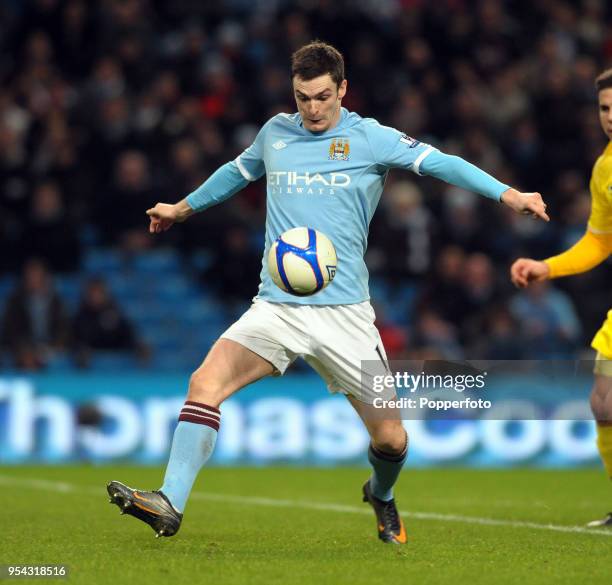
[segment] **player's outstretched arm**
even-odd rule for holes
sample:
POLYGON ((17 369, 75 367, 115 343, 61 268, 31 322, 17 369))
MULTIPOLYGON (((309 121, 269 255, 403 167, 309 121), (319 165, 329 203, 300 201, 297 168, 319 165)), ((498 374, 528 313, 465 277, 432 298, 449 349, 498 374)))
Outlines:
POLYGON ((528 258, 518 258, 512 265, 510 270, 511 280, 516 287, 521 288, 527 287, 529 283, 546 280, 549 276, 550 272, 548 265, 543 261, 539 261, 528 258))
POLYGON ((577 274, 588 271, 607 259, 612 252, 612 234, 597 234, 587 231, 583 237, 568 250, 556 256, 540 261, 524 258, 517 259, 511 266, 510 274, 512 282, 518 287, 525 287, 531 282, 577 274))
POLYGON ((150 217, 149 233, 160 233, 169 229, 173 224, 182 222, 192 215, 219 203, 230 197, 243 188, 249 182, 238 168, 236 162, 232 161, 222 166, 199 187, 185 198, 176 204, 157 203, 154 207, 145 212, 150 217))
POLYGON ((512 188, 510 188, 502 193, 500 200, 505 204, 515 211, 522 214, 538 217, 548 222, 550 219, 546 212, 546 205, 543 200, 541 194, 537 192, 525 193, 520 192, 512 188))
POLYGON ((546 205, 539 193, 522 193, 499 181, 481 169, 458 156, 446 154, 433 149, 420 163, 421 172, 449 183, 480 194, 497 201, 501 201, 519 213, 529 214, 549 222, 549 217, 546 212, 546 205))

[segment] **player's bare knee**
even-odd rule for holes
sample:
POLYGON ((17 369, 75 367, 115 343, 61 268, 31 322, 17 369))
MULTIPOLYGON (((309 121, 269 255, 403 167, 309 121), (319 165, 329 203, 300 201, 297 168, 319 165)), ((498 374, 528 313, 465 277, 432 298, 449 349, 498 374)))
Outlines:
POLYGON ((199 402, 211 406, 218 407, 224 398, 222 385, 216 382, 215 378, 208 373, 203 368, 199 368, 190 377, 188 393, 187 399, 193 401, 199 402))
POLYGON ((400 454, 406 450, 408 438, 406 431, 401 424, 385 425, 381 427, 371 434, 372 444, 379 450, 391 454, 400 454))

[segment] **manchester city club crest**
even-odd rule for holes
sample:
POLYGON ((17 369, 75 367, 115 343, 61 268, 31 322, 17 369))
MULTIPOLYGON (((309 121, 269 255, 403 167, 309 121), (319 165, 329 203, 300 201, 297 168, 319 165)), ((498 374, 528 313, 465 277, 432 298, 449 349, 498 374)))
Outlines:
POLYGON ((329 149, 329 160, 341 160, 348 161, 349 159, 350 149, 349 140, 346 138, 334 138, 331 142, 329 149))

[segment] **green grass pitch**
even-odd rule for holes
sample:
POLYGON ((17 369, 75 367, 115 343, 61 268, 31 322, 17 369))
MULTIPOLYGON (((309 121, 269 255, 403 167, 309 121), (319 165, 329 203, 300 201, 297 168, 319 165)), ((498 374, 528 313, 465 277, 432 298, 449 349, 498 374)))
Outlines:
POLYGON ((395 494, 411 539, 405 547, 394 547, 377 541, 374 516, 360 500, 360 490, 368 469, 230 468, 206 468, 198 479, 180 531, 175 537, 155 539, 152 529, 108 504, 104 484, 114 478, 139 488, 158 488, 163 472, 160 468, 75 466, 71 467, 0 467, 0 564, 68 564, 70 573, 67 583, 100 584, 283 584, 458 584, 607 583, 612 573, 612 530, 571 530, 612 510, 612 487, 600 470, 464 470, 458 469, 404 470, 395 494))

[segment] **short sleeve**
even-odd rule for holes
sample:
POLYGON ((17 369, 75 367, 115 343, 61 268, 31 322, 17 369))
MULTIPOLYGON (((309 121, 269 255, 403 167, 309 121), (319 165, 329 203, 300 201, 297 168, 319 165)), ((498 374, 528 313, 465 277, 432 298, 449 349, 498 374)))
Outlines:
POLYGON ((414 172, 420 175, 420 166, 423 160, 436 149, 432 146, 409 136, 393 128, 384 126, 373 120, 369 120, 366 129, 369 142, 377 162, 382 165, 389 168, 403 168, 414 172))
POLYGON ((264 152, 265 144, 265 139, 271 119, 259 131, 253 143, 236 158, 235 162, 240 172, 245 179, 249 181, 255 181, 265 174, 264 152))

